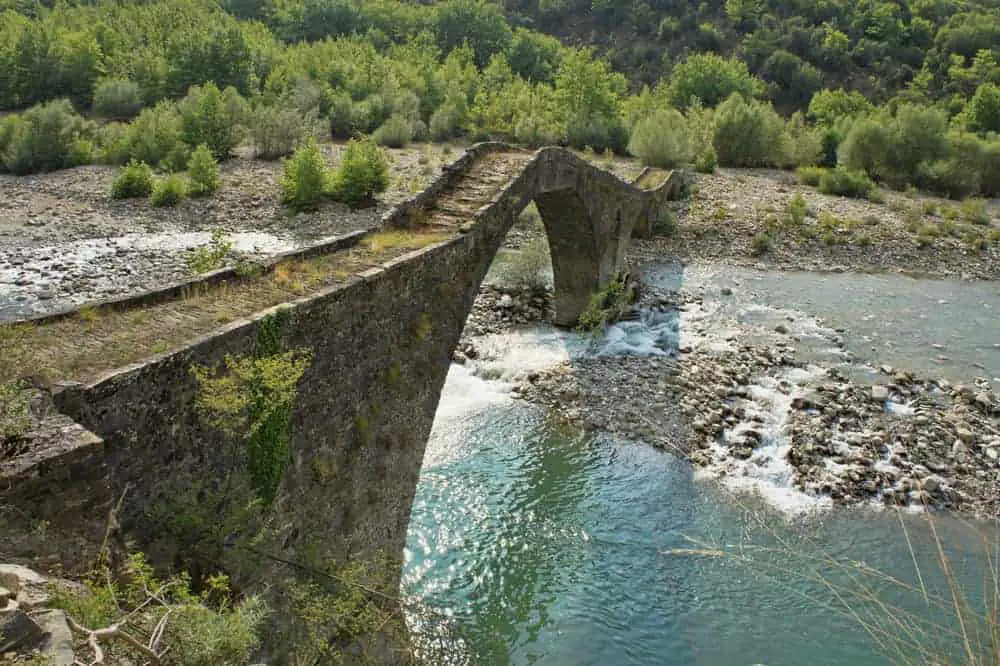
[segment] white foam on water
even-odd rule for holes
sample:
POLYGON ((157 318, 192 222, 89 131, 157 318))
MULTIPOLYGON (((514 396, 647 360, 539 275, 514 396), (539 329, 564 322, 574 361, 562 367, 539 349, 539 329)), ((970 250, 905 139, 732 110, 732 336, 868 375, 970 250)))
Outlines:
POLYGON ((787 431, 792 404, 796 398, 807 394, 807 383, 825 375, 822 368, 814 367, 809 369, 791 368, 774 377, 765 376, 749 387, 750 399, 741 401, 748 418, 728 430, 723 434, 724 443, 715 443, 711 446, 714 462, 700 475, 719 478, 725 486, 736 492, 754 493, 787 515, 797 515, 830 508, 833 502, 829 497, 809 495, 795 488, 792 483, 795 471, 788 459, 790 444, 787 431), (747 430, 755 430, 761 434, 761 442, 748 459, 741 459, 731 455, 730 443, 739 441, 747 430))
POLYGON ((672 354, 677 348, 679 343, 681 322, 675 312, 666 313, 643 309, 638 320, 617 322, 607 328, 594 353, 600 356, 632 355, 637 356, 664 356, 672 354))

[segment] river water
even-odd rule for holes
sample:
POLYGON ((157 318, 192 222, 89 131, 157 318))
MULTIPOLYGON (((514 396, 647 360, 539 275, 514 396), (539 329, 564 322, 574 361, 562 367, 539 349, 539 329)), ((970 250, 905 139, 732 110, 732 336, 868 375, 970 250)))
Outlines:
MULTIPOLYGON (((696 665, 891 664, 892 636, 918 635, 920 644, 932 644, 945 663, 958 663, 962 645, 938 551, 939 543, 973 607, 977 607, 991 566, 979 535, 997 536, 990 528, 946 517, 902 516, 890 511, 827 509, 790 513, 758 496, 733 493, 718 482, 697 477, 685 461, 642 443, 570 430, 549 422, 542 411, 512 398, 508 382, 521 371, 585 352, 588 345, 568 334, 539 329, 507 336, 505 350, 491 368, 453 365, 440 405, 412 511, 402 593, 443 618, 461 640, 450 652, 450 663, 503 664, 667 664, 696 665)), ((914 281, 904 277, 770 274, 708 266, 678 270, 664 266, 652 270, 652 278, 714 293, 720 285, 731 286, 738 299, 712 298, 716 311, 737 320, 786 319, 791 308, 797 321, 827 319, 842 331, 857 361, 927 367, 962 381, 972 376, 1000 377, 1000 348, 994 347, 1000 298, 994 286, 914 281)), ((597 344, 599 351, 655 353, 664 330, 654 319, 609 331, 609 340, 646 340, 646 344, 597 344)), ((429 625, 413 621, 417 638, 430 635, 429 625)), ((905 655, 917 657, 912 645, 903 645, 905 655)), ((684 318, 672 329, 683 337, 684 318)))

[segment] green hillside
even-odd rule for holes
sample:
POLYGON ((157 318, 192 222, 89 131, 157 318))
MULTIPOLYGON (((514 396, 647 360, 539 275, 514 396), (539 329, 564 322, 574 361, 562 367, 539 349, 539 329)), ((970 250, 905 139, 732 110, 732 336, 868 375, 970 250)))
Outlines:
POLYGON ((924 0, 915 3, 746 0, 692 4, 669 0, 507 0, 504 6, 479 0, 451 0, 430 4, 375 0, 167 0, 44 5, 36 0, 0 0, 0 110, 22 110, 54 100, 69 100, 8 117, 0 123, 0 161, 6 170, 22 174, 96 161, 118 164, 133 158, 167 170, 183 167, 192 148, 204 142, 222 160, 244 138, 267 148, 259 153, 271 159, 288 153, 316 127, 335 139, 370 133, 382 145, 403 145, 409 141, 500 138, 528 145, 559 144, 633 154, 658 167, 695 162, 699 166, 837 166, 895 187, 915 186, 957 196, 1000 192, 1000 52, 1000 10, 996 3, 924 0))

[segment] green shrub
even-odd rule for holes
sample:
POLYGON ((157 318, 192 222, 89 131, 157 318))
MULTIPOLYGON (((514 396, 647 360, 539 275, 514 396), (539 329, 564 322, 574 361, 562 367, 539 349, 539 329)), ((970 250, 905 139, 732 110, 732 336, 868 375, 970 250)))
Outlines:
POLYGON ((751 249, 753 254, 760 255, 770 251, 773 247, 773 241, 770 235, 764 232, 760 232, 754 236, 751 242, 751 249))
POLYGON ((6 170, 4 159, 4 155, 14 136, 16 129, 24 122, 17 114, 12 114, 4 117, 0 117, 0 171, 6 170))
POLYGON ((763 92, 763 86, 760 81, 751 75, 745 63, 735 58, 727 59, 713 53, 704 53, 690 56, 675 67, 671 75, 668 95, 670 103, 677 108, 685 108, 691 104, 693 99, 697 99, 707 107, 714 107, 736 93, 750 98, 763 92))
POLYGON ((796 192, 787 205, 787 211, 791 222, 796 226, 802 225, 808 213, 808 205, 804 198, 800 192, 796 192))
POLYGON ((139 85, 129 79, 108 78, 100 81, 94 91, 92 106, 94 113, 105 118, 122 119, 134 118, 142 109, 142 97, 139 85))
POLYGON ((717 153, 714 147, 709 145, 700 152, 695 159, 694 166, 695 170, 701 173, 714 173, 716 169, 718 158, 717 153))
POLYGON ((295 151, 293 155, 283 162, 283 175, 281 179, 282 203, 297 211, 315 210, 323 200, 328 178, 322 154, 314 139, 310 138, 305 144, 295 151))
POLYGON ((610 148, 615 154, 625 154, 628 142, 628 131, 620 118, 596 115, 592 117, 577 115, 570 118, 566 126, 566 141, 569 146, 579 149, 590 148, 597 152, 603 152, 610 148))
POLYGON ((661 208, 656 214, 652 222, 651 229, 653 234, 657 236, 670 237, 675 235, 678 227, 676 215, 674 211, 668 208, 661 208))
POLYGON ((977 198, 971 198, 963 201, 961 205, 961 213, 966 222, 977 225, 988 225, 990 222, 990 216, 988 212, 987 203, 985 200, 977 198))
POLYGON ((393 115, 374 131, 372 138, 378 145, 393 148, 403 148, 413 139, 413 128, 411 122, 400 115, 393 115))
POLYGON ((240 139, 241 125, 247 114, 245 101, 234 88, 230 87, 221 92, 211 81, 203 86, 192 86, 187 96, 178 103, 184 142, 192 148, 205 143, 217 159, 222 160, 228 158, 240 139))
POLYGON ((822 193, 855 198, 869 198, 875 190, 875 184, 864 172, 851 170, 843 167, 839 167, 825 172, 820 179, 819 188, 822 193))
POLYGON ((691 148, 685 120, 681 113, 673 109, 664 109, 636 122, 628 148, 630 153, 637 157, 647 166, 669 169, 691 160, 691 148))
POLYGON ((821 179, 828 170, 822 167, 804 166, 796 169, 797 178, 801 184, 807 185, 815 187, 819 186, 821 179))
POLYGON ((980 188, 983 195, 993 197, 1000 196, 1000 138, 994 138, 983 143, 980 159, 981 159, 981 181, 980 188))
POLYGON ((156 182, 153 188, 151 196, 151 203, 156 207, 173 206, 181 202, 187 195, 187 191, 185 179, 179 174, 174 173, 168 175, 156 182))
POLYGON ((307 136, 312 135, 317 120, 313 112, 303 113, 296 109, 289 107, 260 105, 250 115, 248 121, 248 130, 255 157, 266 160, 273 160, 292 154, 307 136))
POLYGON ((445 101, 431 116, 429 126, 429 134, 431 139, 435 141, 443 141, 455 138, 462 134, 467 120, 468 109, 464 96, 460 96, 457 101, 445 101))
POLYGON ((126 140, 128 159, 144 162, 151 165, 160 165, 184 149, 181 118, 174 104, 167 102, 162 102, 150 109, 144 109, 135 120, 129 125, 126 140))
POLYGON ((352 116, 354 132, 371 133, 388 120, 392 113, 392 106, 385 97, 379 94, 374 94, 355 104, 352 116))
POLYGON ((125 123, 117 122, 110 122, 98 128, 96 135, 96 146, 95 153, 96 161, 102 164, 121 165, 129 160, 129 149, 128 140, 129 128, 125 123))
POLYGON ((807 126, 801 113, 796 112, 785 125, 783 149, 780 156, 778 165, 784 168, 792 168, 815 165, 822 160, 824 150, 822 130, 807 126))
POLYGON ((329 96, 327 116, 329 120, 330 134, 333 139, 348 139, 358 131, 358 114, 355 108, 355 104, 350 95, 344 91, 339 91, 329 96))
POLYGON ((714 146, 718 154, 720 164, 724 166, 742 166, 753 167, 777 165, 782 158, 785 136, 785 123, 769 105, 755 100, 746 100, 738 94, 734 94, 718 108, 715 117, 715 125, 714 146))
POLYGON ((218 190, 220 183, 219 166, 207 145, 201 144, 193 151, 187 164, 188 178, 188 193, 193 197, 206 196, 218 190))
POLYGON ((855 171, 861 171, 873 178, 889 178, 892 174, 892 167, 887 156, 891 154, 894 148, 894 138, 892 130, 882 119, 864 118, 854 123, 843 139, 838 152, 839 162, 843 167, 855 171))
POLYGON ((137 198, 149 196, 153 189, 153 178, 152 169, 145 163, 131 160, 128 164, 121 168, 112 185, 110 196, 114 199, 137 198))
POLYGON ((352 140, 341 153, 339 164, 329 183, 329 195, 335 200, 352 205, 372 199, 375 195, 386 190, 389 184, 388 164, 385 153, 372 139, 352 140))
POLYGON ((24 174, 50 171, 74 166, 74 147, 78 139, 88 137, 91 132, 90 126, 74 112, 69 100, 57 100, 32 107, 21 115, 19 120, 9 121, 7 143, 2 157, 6 169, 16 174, 24 174))
POLYGON ((979 86, 969 103, 968 112, 970 121, 974 129, 981 132, 1000 132, 1000 86, 987 82, 979 86))

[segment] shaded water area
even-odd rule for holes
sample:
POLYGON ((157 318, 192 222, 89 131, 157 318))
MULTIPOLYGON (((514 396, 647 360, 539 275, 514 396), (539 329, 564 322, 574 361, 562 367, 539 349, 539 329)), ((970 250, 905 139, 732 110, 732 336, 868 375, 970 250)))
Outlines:
POLYGON ((514 399, 507 389, 517 374, 584 353, 670 353, 694 325, 711 330, 717 321, 788 322, 803 328, 802 342, 821 356, 823 344, 805 334, 820 321, 840 329, 861 373, 865 363, 888 363, 965 382, 977 377, 1000 377, 997 313, 1000 301, 995 285, 917 281, 895 276, 780 274, 700 265, 683 270, 664 266, 646 273, 656 283, 705 292, 702 317, 649 317, 614 328, 597 344, 544 328, 499 337, 500 356, 479 366, 452 367, 427 451, 411 519, 403 593, 453 618, 466 647, 454 655, 454 663, 505 664, 695 664, 700 665, 893 664, 847 608, 899 635, 892 618, 934 627, 925 638, 950 663, 960 663, 961 643, 936 549, 940 542, 974 606, 980 602, 990 566, 978 534, 997 535, 993 529, 944 516, 928 519, 889 511, 830 509, 788 515, 753 495, 734 494, 717 482, 698 477, 684 460, 641 443, 552 424, 541 410, 514 399), (865 566, 881 570, 915 587, 906 591, 890 580, 863 573, 865 566), (919 588, 918 568, 928 589, 926 599, 919 588), (889 605, 877 610, 870 593, 889 605), (732 287, 732 297, 718 294, 722 286, 732 287))

